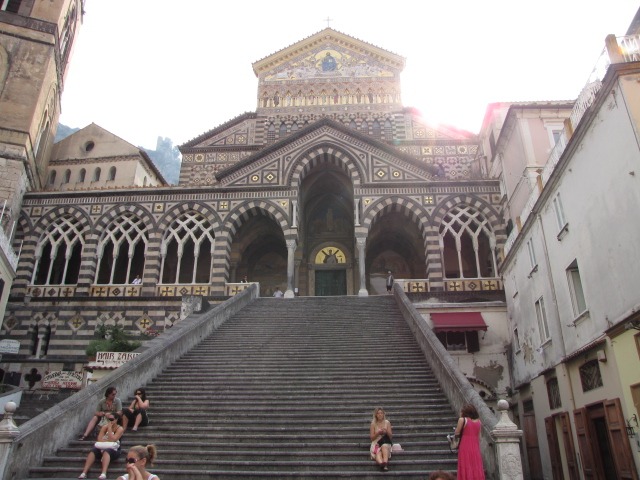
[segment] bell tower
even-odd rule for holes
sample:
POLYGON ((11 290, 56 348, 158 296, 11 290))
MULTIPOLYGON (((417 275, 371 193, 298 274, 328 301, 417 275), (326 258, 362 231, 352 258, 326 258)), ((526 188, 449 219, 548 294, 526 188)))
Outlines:
POLYGON ((40 189, 46 184, 48 160, 59 119, 61 98, 72 49, 82 21, 84 0, 0 0, 0 212, 0 315, 3 315, 10 286, 16 274, 17 257, 11 246, 15 232, 25 192, 40 189))
POLYGON ((52 0, 45 2, 33 0, 0 0, 0 163, 4 180, 0 185, 0 203, 7 201, 2 220, 2 226, 8 235, 18 215, 24 191, 40 189, 46 183, 48 156, 57 126, 60 113, 60 101, 71 52, 83 15, 84 0, 52 0))

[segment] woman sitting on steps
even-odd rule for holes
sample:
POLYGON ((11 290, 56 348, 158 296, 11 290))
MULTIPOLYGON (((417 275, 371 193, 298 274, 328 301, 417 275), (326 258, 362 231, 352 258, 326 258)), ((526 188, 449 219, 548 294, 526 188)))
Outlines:
POLYGON ((146 396, 146 391, 142 388, 138 388, 135 393, 135 397, 131 404, 128 408, 124 408, 122 412, 123 414, 122 425, 125 431, 130 421, 133 421, 132 431, 137 431, 138 427, 143 427, 148 425, 149 421, 147 414, 147 410, 149 407, 150 403, 146 396))

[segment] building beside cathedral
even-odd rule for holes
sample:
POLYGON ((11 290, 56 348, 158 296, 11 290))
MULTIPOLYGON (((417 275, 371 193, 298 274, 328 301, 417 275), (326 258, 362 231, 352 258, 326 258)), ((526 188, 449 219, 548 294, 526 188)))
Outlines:
POLYGON ((287 297, 386 294, 385 279, 390 271, 474 386, 490 402, 508 395, 523 431, 528 478, 583 478, 600 474, 610 467, 632 479, 640 463, 631 419, 638 416, 640 345, 636 313, 640 298, 633 288, 635 248, 640 230, 632 210, 637 201, 639 58, 635 31, 623 39, 607 39, 609 67, 589 83, 577 101, 490 104, 480 135, 426 123, 415 109, 402 105, 400 78, 406 60, 400 55, 328 28, 252 64, 258 80, 256 108, 192 139, 180 147, 183 156, 179 185, 169 186, 143 151, 96 125, 90 125, 52 146, 67 51, 81 17, 81 2, 59 0, 46 9, 42 3, 10 0, 0 12, 0 78, 10 90, 15 62, 34 58, 20 50, 41 48, 49 62, 48 73, 30 83, 33 116, 21 118, 20 100, 12 105, 17 115, 0 115, 0 159, 16 179, 6 191, 7 206, 3 264, 7 272, 2 338, 19 343, 15 352, 2 355, 5 382, 23 385, 30 371, 82 370, 87 361, 84 349, 100 325, 119 325, 140 339, 166 330, 184 317, 182 298, 201 296, 216 304, 245 288, 242 278, 259 283, 262 295, 269 296, 279 287, 287 297), (27 39, 38 34, 49 40, 32 46, 27 39), (600 454, 606 461, 589 463, 600 454), (602 280, 610 268, 612 281, 602 280), (21 38, 8 33, 23 29, 21 38))

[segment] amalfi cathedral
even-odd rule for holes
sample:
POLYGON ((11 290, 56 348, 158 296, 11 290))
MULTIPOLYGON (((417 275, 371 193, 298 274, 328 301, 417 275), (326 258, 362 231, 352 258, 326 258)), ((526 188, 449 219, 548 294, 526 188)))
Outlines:
POLYGON ((66 78, 85 13, 85 0, 0 0, 0 376, 4 389, 0 393, 0 479, 43 478, 67 478, 85 453, 86 434, 76 437, 109 384, 125 399, 145 386, 158 406, 139 443, 154 442, 169 455, 153 470, 164 479, 263 478, 375 478, 369 456, 371 411, 381 396, 394 420, 394 432, 405 447, 389 464, 394 475, 423 480, 430 471, 459 469, 458 457, 445 440, 464 408, 474 406, 481 421, 480 448, 487 478, 567 479, 640 478, 640 295, 637 289, 640 187, 640 10, 623 36, 606 35, 596 66, 572 99, 489 103, 479 133, 429 123, 402 99, 403 56, 328 26, 251 64, 257 83, 254 107, 180 145, 179 183, 170 185, 147 152, 94 122, 55 142, 66 78), (265 439, 284 446, 277 459, 257 460, 251 457, 266 450, 265 439), (90 351, 91 344, 107 345, 118 333, 134 348, 90 351), (175 425, 173 400, 195 407, 175 425), (45 400, 53 402, 33 415, 24 413, 45 400), (330 445, 315 429, 330 428, 330 445), (253 431, 273 420, 274 432, 253 431), (338 462, 317 452, 337 452, 338 462), (180 461, 196 457, 195 468, 180 461), (11 429, 14 415, 21 430, 11 429))

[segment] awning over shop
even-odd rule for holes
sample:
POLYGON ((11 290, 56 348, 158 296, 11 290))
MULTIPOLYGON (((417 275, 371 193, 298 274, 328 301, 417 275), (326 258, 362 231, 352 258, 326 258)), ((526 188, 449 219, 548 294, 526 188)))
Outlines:
POLYGON ((476 331, 480 330, 485 331, 489 328, 482 317, 481 312, 457 312, 453 313, 431 313, 430 316, 434 326, 434 330, 436 333, 443 332, 457 332, 476 331))

